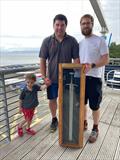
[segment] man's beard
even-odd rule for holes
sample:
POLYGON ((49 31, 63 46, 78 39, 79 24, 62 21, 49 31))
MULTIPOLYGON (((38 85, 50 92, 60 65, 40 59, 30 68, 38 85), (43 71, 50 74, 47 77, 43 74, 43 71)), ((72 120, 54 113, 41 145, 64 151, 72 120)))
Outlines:
POLYGON ((92 29, 90 27, 89 29, 85 30, 87 29, 83 30, 82 29, 82 33, 84 36, 88 36, 91 35, 92 31, 92 29))

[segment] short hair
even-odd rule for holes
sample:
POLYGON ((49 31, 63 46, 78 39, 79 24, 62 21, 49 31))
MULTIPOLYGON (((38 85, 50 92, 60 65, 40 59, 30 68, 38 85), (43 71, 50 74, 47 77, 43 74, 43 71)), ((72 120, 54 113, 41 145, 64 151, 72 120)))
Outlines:
POLYGON ((82 16, 80 20, 80 24, 84 18, 88 18, 91 19, 92 24, 94 24, 94 20, 93 16, 89 14, 86 14, 82 16))
POLYGON ((66 27, 68 22, 66 16, 62 14, 59 14, 55 16, 53 20, 53 25, 57 19, 58 20, 65 21, 66 27))
POLYGON ((36 81, 36 75, 32 73, 28 73, 30 74, 26 74, 25 79, 26 80, 31 80, 36 81))

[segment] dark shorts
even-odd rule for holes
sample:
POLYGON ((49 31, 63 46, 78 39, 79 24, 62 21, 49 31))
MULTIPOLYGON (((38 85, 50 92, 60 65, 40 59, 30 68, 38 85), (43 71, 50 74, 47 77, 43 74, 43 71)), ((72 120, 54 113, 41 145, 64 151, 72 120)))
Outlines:
POLYGON ((24 108, 22 108, 22 111, 24 115, 25 119, 26 120, 27 120, 31 121, 33 117, 35 110, 35 108, 28 109, 24 108))
POLYGON ((54 99, 56 99, 58 96, 58 84, 56 83, 52 83, 47 89, 47 98, 51 100, 54 99))
POLYGON ((86 76, 86 82, 85 97, 85 103, 86 105, 89 99, 89 105, 92 110, 97 110, 99 109, 102 98, 102 82, 101 78, 97 78, 88 76, 86 76))

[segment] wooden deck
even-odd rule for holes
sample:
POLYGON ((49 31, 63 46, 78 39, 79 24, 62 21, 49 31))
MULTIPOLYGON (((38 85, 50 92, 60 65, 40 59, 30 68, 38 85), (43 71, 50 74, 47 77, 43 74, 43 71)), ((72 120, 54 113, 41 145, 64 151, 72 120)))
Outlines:
POLYGON ((92 125, 92 118, 91 113, 90 111, 88 115, 89 119, 89 128, 88 130, 84 132, 84 146, 82 149, 78 149, 64 148, 58 145, 58 130, 54 133, 50 133, 49 129, 50 121, 51 119, 50 114, 46 114, 37 125, 33 126, 35 127, 33 128, 37 130, 37 134, 34 136, 30 136, 26 134, 21 138, 18 137, 15 139, 10 143, 3 147, 0 147, 0 160, 54 160, 106 160, 120 160, 120 92, 116 94, 116 91, 108 90, 104 92, 103 100, 101 106, 101 114, 99 127, 100 131, 98 139, 94 144, 90 144, 87 140, 91 131, 92 125))

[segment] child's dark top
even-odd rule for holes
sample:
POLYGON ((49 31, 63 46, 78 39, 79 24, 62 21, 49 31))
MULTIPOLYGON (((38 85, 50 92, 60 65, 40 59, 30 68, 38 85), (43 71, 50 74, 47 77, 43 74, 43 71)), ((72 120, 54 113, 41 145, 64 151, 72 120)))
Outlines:
POLYGON ((19 98, 22 102, 22 106, 20 107, 24 108, 29 109, 36 107, 37 107, 38 103, 39 105, 37 92, 40 91, 41 91, 41 87, 39 85, 35 84, 34 84, 32 88, 32 91, 28 90, 27 86, 25 86, 21 93, 19 98))

